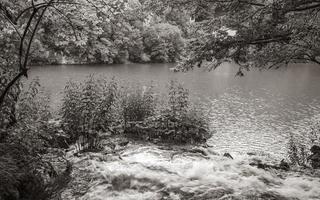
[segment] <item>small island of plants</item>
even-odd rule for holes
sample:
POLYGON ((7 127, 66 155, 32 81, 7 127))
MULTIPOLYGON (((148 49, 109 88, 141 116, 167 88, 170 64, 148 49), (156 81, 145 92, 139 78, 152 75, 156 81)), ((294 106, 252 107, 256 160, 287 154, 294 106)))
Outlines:
POLYGON ((83 83, 68 82, 64 92, 63 105, 61 109, 61 128, 66 135, 68 143, 81 142, 78 146, 89 149, 94 150, 101 148, 100 141, 103 137, 111 135, 122 135, 128 138, 145 141, 170 143, 181 144, 188 144, 204 143, 211 135, 208 126, 208 121, 203 109, 193 104, 189 99, 189 92, 180 84, 172 80, 169 85, 169 91, 166 98, 159 98, 153 86, 145 86, 123 87, 120 83, 113 79, 109 81, 102 79, 97 79, 91 76, 83 83))

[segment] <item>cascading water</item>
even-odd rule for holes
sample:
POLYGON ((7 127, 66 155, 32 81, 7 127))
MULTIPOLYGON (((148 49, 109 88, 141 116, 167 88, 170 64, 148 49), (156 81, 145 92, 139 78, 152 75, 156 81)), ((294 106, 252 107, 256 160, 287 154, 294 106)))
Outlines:
MULTIPOLYGON (((71 184, 73 188, 65 191, 64 195, 65 199, 98 200, 162 200, 166 199, 171 200, 248 199, 271 199, 280 200, 298 199, 302 200, 311 199, 319 199, 320 195, 320 179, 302 174, 282 171, 258 169, 257 167, 249 165, 253 160, 264 159, 264 162, 274 162, 275 160, 272 156, 264 155, 257 153, 253 156, 234 154, 234 160, 229 158, 223 157, 211 149, 200 147, 206 154, 193 153, 183 150, 179 147, 165 148, 155 145, 147 144, 129 144, 129 146, 115 154, 104 155, 101 153, 88 153, 78 158, 72 157, 77 169, 74 175, 75 179, 71 184), (70 191, 83 191, 76 194, 71 194, 70 191)), ((187 146, 185 149, 192 148, 187 146)))

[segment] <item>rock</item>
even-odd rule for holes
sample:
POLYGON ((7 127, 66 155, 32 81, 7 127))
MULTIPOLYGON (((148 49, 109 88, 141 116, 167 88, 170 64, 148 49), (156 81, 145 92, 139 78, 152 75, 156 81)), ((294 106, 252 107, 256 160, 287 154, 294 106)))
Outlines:
POLYGON ((210 148, 207 149, 207 150, 209 154, 216 156, 217 156, 221 155, 217 152, 216 152, 210 148))
POLYGON ((114 150, 116 148, 116 144, 112 142, 109 142, 107 146, 111 149, 114 150))
POLYGON ((219 199, 225 196, 228 196, 234 193, 235 192, 231 189, 225 188, 212 188, 202 194, 196 195, 189 199, 192 200, 207 200, 219 199))
POLYGON ((195 148, 190 150, 189 151, 189 152, 194 153, 198 153, 203 155, 204 156, 208 156, 208 155, 205 151, 205 149, 195 148))
POLYGON ((248 164, 251 166, 254 166, 260 169, 264 169, 265 170, 270 169, 283 170, 288 171, 290 168, 289 164, 283 160, 280 163, 278 167, 278 165, 274 165, 270 164, 262 163, 262 161, 258 159, 254 159, 256 160, 252 160, 254 161, 248 164))
POLYGON ((287 171, 290 170, 290 165, 283 159, 282 161, 281 159, 280 166, 279 164, 280 169, 287 171))
POLYGON ((129 141, 122 141, 124 142, 120 142, 118 145, 122 147, 127 146, 129 143, 129 141))
POLYGON ((312 168, 316 169, 320 169, 320 154, 318 153, 314 154, 313 153, 310 157, 309 155, 310 165, 311 163, 312 168))
MULTIPOLYGON (((256 199, 266 200, 298 200, 298 198, 294 198, 288 197, 283 196, 276 192, 270 191, 266 191, 268 192, 265 192, 259 195, 260 196, 256 199)), ((255 199, 257 198, 253 198, 255 199)))
POLYGON ((111 182, 113 189, 119 191, 130 188, 131 186, 131 181, 133 177, 132 176, 124 175, 123 174, 112 178, 111 182))
POLYGON ((312 168, 316 169, 320 169, 320 147, 316 145, 313 145, 310 150, 312 153, 313 154, 309 156, 308 159, 309 160, 312 167, 312 168))
POLYGON ((310 150, 313 154, 314 154, 318 153, 319 155, 320 151, 320 146, 314 145, 313 145, 310 150))
POLYGON ((228 153, 224 153, 224 155, 222 156, 232 159, 234 158, 228 153))

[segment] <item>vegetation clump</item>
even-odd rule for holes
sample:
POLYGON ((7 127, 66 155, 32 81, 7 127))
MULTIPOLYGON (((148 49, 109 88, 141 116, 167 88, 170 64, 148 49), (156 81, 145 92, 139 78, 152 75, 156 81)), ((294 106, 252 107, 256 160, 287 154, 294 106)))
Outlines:
POLYGON ((61 190, 69 183, 72 168, 71 164, 62 158, 63 152, 55 148, 56 144, 52 142, 52 138, 56 138, 55 132, 47 121, 51 118, 51 114, 49 110, 47 96, 41 92, 38 80, 31 82, 28 88, 23 92, 20 90, 14 89, 9 92, 12 96, 6 98, 1 109, 10 112, 0 112, 1 125, 0 150, 0 199, 17 199, 31 200, 36 199, 43 200, 47 200, 60 195, 61 190), (53 160, 61 160, 61 167, 66 169, 61 171, 57 170, 52 164, 53 160), (12 97, 16 98, 13 102, 12 97))
POLYGON ((99 138, 103 135, 120 134, 136 139, 161 142, 172 142, 181 144, 190 143, 204 143, 211 135, 208 127, 208 123, 202 109, 191 104, 188 91, 179 84, 175 82, 170 83, 169 93, 167 102, 160 104, 153 87, 141 87, 129 88, 119 87, 119 85, 114 79, 110 82, 90 77, 85 83, 76 83, 70 82, 66 87, 61 112, 63 128, 66 133, 69 137, 71 142, 77 142, 81 148, 89 149, 93 150, 99 148, 100 142, 99 138))
MULTIPOLYGON (((177 82, 171 81, 169 89, 168 101, 164 103, 164 105, 156 108, 154 114, 144 118, 139 121, 131 121, 125 128, 125 134, 131 136, 146 140, 179 143, 203 143, 211 136, 208 128, 208 124, 202 110, 192 105, 189 99, 189 93, 187 89, 183 88, 183 86, 177 82)), ((148 92, 146 95, 150 105, 154 98, 148 92)), ((134 101, 138 101, 138 99, 134 99, 134 101)))
POLYGON ((110 130, 110 127, 113 127, 117 121, 117 117, 115 111, 115 105, 117 97, 117 84, 113 79, 109 82, 100 79, 98 80, 91 76, 83 83, 79 83, 69 82, 65 88, 62 109, 61 107, 62 127, 63 131, 67 134, 69 143, 76 143, 79 150, 96 150, 101 149, 100 140, 101 133, 104 133, 110 130))
POLYGON ((288 156, 291 164, 293 165, 316 168, 319 168, 320 164, 320 152, 319 148, 320 144, 320 124, 319 122, 315 122, 311 127, 311 129, 306 133, 304 138, 302 139, 291 135, 288 145, 288 156))

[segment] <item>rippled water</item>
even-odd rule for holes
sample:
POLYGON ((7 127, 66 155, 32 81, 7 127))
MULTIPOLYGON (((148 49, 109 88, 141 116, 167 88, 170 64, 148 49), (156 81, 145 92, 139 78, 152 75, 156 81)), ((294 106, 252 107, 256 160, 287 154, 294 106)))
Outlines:
POLYGON ((304 134, 313 119, 320 114, 320 66, 302 65, 296 65, 278 70, 248 72, 245 77, 235 77, 237 66, 227 64, 211 72, 197 69, 187 73, 173 73, 168 69, 174 65, 166 64, 154 64, 150 65, 136 64, 128 64, 126 65, 89 65, 45 66, 33 67, 30 75, 32 79, 39 75, 42 84, 51 94, 52 105, 53 109, 58 109, 62 95, 61 93, 67 81, 71 79, 77 81, 83 80, 90 74, 112 78, 113 76, 127 84, 137 83, 146 84, 154 84, 159 92, 165 92, 169 80, 175 79, 183 83, 190 90, 194 100, 208 103, 208 112, 211 117, 211 128, 217 131, 209 142, 216 150, 237 152, 258 151, 265 151, 277 154, 283 154, 289 133, 304 134))

